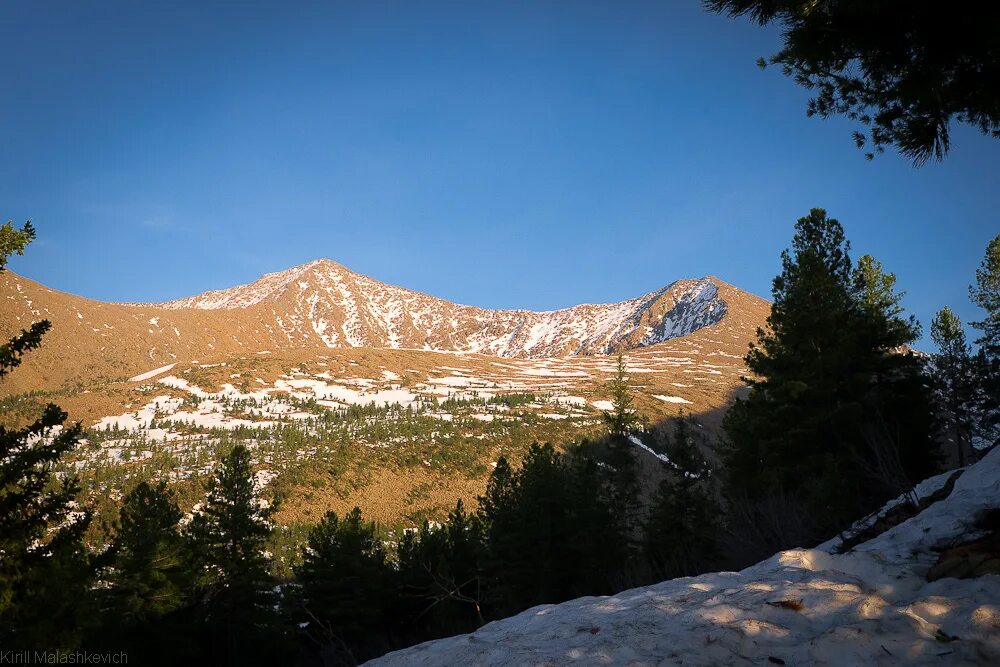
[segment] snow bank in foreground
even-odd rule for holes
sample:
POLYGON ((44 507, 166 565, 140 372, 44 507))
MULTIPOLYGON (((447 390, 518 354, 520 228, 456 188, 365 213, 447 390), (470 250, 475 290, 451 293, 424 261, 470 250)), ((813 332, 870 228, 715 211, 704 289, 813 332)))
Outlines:
POLYGON ((937 557, 935 548, 975 536, 974 520, 983 510, 1000 506, 1000 449, 993 451, 959 477, 950 496, 843 556, 831 553, 833 542, 821 549, 785 551, 739 573, 718 573, 668 581, 602 598, 587 598, 533 608, 513 617, 489 624, 471 634, 430 642, 384 656, 372 665, 520 665, 524 664, 695 665, 825 664, 830 665, 971 665, 1000 664, 1000 577, 990 575, 969 579, 942 579, 928 584, 924 576, 937 557))

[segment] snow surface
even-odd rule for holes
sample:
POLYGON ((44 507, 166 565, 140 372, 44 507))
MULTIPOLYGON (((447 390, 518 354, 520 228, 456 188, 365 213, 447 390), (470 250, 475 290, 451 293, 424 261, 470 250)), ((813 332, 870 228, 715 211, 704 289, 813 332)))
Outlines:
POLYGON ((134 376, 129 379, 130 382, 136 382, 146 380, 154 377, 172 369, 177 364, 172 363, 165 366, 134 376))
POLYGON ((665 402, 671 403, 682 404, 691 404, 692 402, 688 400, 681 397, 676 396, 662 395, 654 395, 654 397, 665 402))
POLYGON ((635 445, 663 462, 667 464, 673 465, 668 456, 665 454, 658 453, 642 442, 638 436, 634 435, 630 435, 629 440, 635 445))
MULTIPOLYGON (((939 555, 935 548, 975 536, 974 521, 982 511, 1000 506, 1000 452, 997 448, 959 477, 950 496, 843 556, 832 553, 834 540, 819 548, 784 551, 739 573, 715 573, 667 581, 605 597, 584 597, 558 605, 543 605, 489 624, 470 634, 429 642, 381 657, 370 665, 682 665, 1000 665, 1000 577, 990 575, 968 579, 943 579, 928 583, 924 575, 939 555)), ((939 484, 937 478, 917 495, 939 484)))
MULTIPOLYGON (((166 374, 177 365, 171 364, 133 377, 133 381, 154 379, 154 383, 138 386, 141 391, 153 391, 158 386, 169 387, 188 394, 187 399, 159 395, 142 407, 124 406, 130 410, 122 415, 105 416, 94 423, 96 429, 122 431, 121 437, 105 440, 95 456, 100 459, 122 460, 123 447, 138 441, 161 443, 177 443, 193 437, 203 441, 205 433, 191 434, 188 428, 232 430, 246 427, 264 429, 295 421, 308 421, 316 416, 311 412, 302 410, 294 399, 310 401, 331 410, 343 410, 351 406, 420 406, 430 398, 489 399, 503 392, 540 392, 547 398, 527 406, 539 411, 539 417, 553 420, 572 419, 587 415, 585 398, 565 394, 560 382, 536 380, 531 383, 494 378, 486 379, 467 374, 468 369, 445 366, 436 367, 424 382, 405 389, 399 382, 401 375, 383 368, 379 377, 336 377, 328 370, 308 375, 297 367, 269 383, 257 377, 255 390, 241 390, 230 383, 222 383, 218 392, 202 388, 181 376, 191 369, 179 374, 166 374), (566 409, 569 413, 546 410, 546 406, 566 409)), ((486 411, 467 415, 473 419, 487 422, 504 417, 510 408, 503 405, 491 405, 486 411)), ((424 413, 436 419, 453 421, 453 414, 441 411, 424 413)), ((197 368, 221 367, 227 364, 193 362, 197 368)), ((242 373, 229 373, 231 381, 243 377, 242 373)))

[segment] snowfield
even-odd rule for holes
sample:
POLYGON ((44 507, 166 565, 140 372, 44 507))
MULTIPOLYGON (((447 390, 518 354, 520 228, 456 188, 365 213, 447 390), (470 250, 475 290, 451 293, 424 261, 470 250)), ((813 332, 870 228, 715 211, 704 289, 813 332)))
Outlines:
POLYGON ((728 665, 1000 665, 1000 577, 989 575, 967 579, 944 578, 928 583, 926 573, 938 558, 937 549, 976 537, 975 521, 985 510, 1000 507, 1000 450, 995 450, 961 474, 948 497, 929 506, 924 511, 843 555, 834 554, 839 542, 835 539, 816 548, 785 551, 738 573, 718 573, 672 580, 607 597, 578 599, 558 605, 543 605, 489 624, 474 633, 426 643, 386 655, 368 664, 378 665, 728 665))

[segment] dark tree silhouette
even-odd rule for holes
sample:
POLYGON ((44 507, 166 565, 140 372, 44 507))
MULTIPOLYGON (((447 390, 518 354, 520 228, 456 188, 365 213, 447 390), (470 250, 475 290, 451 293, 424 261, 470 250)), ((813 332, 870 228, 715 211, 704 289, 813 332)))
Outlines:
POLYGON ((895 278, 869 257, 853 268, 842 226, 819 208, 797 222, 791 249, 782 252, 782 272, 774 279, 772 311, 756 345, 752 345, 745 361, 755 376, 747 379, 751 389, 748 398, 737 401, 725 416, 724 425, 732 446, 726 459, 732 496, 762 499, 775 493, 793 493, 813 515, 820 538, 877 506, 908 483, 924 478, 934 470, 932 411, 919 360, 904 349, 917 335, 916 323, 902 318, 893 286, 895 278), (887 468, 876 461, 899 460, 893 475, 885 476, 887 468))
POLYGON ((971 324, 983 334, 975 341, 980 347, 974 361, 977 383, 977 394, 974 403, 974 415, 975 425, 974 440, 977 447, 984 449, 994 447, 1000 443, 1000 234, 989 242, 981 265, 975 272, 976 284, 970 287, 970 295, 974 303, 985 311, 985 318, 971 324))
POLYGON ((782 29, 784 47, 759 65, 775 65, 814 94, 807 106, 807 114, 822 117, 843 115, 865 128, 854 133, 855 142, 870 158, 891 145, 919 166, 931 158, 941 160, 950 149, 950 125, 953 120, 967 124, 992 137, 1000 137, 1000 3, 970 1, 947 4, 917 0, 839 0, 831 3, 812 0, 704 0, 707 9, 732 16, 747 16, 759 25, 778 24, 782 29))
POLYGON ((112 544, 111 568, 107 575, 110 601, 116 623, 134 624, 155 620, 187 604, 187 591, 191 573, 186 567, 186 552, 179 525, 182 515, 172 491, 162 482, 154 486, 142 481, 124 497, 119 515, 118 528, 112 544))
POLYGON ((206 648, 210 646, 213 659, 234 664, 265 660, 266 651, 278 651, 278 618, 274 608, 276 601, 268 561, 263 550, 273 528, 270 520, 275 508, 267 505, 257 496, 253 478, 249 451, 242 445, 237 445, 222 459, 210 484, 209 493, 203 507, 195 513, 188 529, 188 537, 197 574, 196 591, 199 613, 204 631, 214 636, 211 642, 206 635, 206 648))
MULTIPOLYGON (((75 475, 56 480, 52 467, 59 459, 77 446, 82 437, 80 424, 65 425, 67 414, 50 403, 36 421, 21 428, 0 427, 0 592, 0 643, 6 648, 73 647, 79 644, 82 630, 89 620, 87 606, 91 599, 88 588, 92 571, 92 559, 84 547, 83 536, 91 520, 89 511, 74 511, 79 485, 75 475)), ((0 348, 0 379, 20 364, 24 354, 40 345, 42 336, 51 326, 45 320, 34 323, 0 348)), ((30 221, 18 230, 8 221, 0 229, 0 271, 4 271, 10 254, 20 255, 36 235, 30 221)))
POLYGON ((944 307, 936 314, 931 327, 931 336, 939 352, 933 356, 934 382, 939 410, 943 412, 941 435, 950 445, 956 456, 956 462, 960 467, 970 463, 972 435, 971 411, 975 388, 971 354, 960 319, 950 308, 944 307))
POLYGON ((387 648, 387 620, 393 580, 387 554, 374 522, 364 522, 360 509, 356 507, 341 520, 335 512, 328 512, 310 532, 301 565, 295 569, 300 590, 293 598, 293 617, 299 618, 302 630, 319 648, 320 653, 328 663, 334 658, 351 661, 380 654, 387 648))

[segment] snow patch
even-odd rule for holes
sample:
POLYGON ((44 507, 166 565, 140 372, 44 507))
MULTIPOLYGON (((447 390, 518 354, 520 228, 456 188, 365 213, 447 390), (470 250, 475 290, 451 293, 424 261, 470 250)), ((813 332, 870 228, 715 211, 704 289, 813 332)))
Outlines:
POLYGON ((693 402, 678 396, 660 395, 654 395, 654 397, 662 401, 670 403, 681 404, 691 404, 693 402))
POLYGON ((134 376, 129 379, 130 382, 136 382, 150 379, 170 370, 176 365, 176 363, 172 363, 165 366, 134 376))

